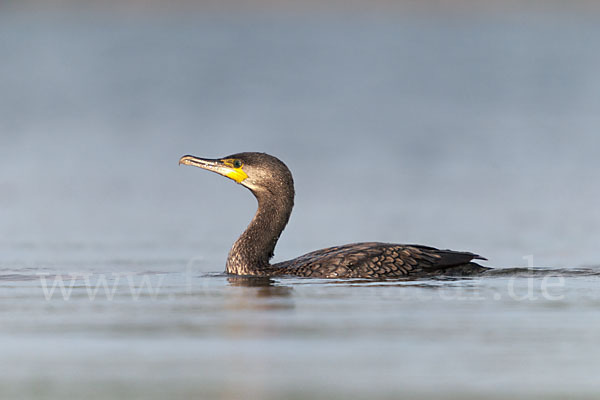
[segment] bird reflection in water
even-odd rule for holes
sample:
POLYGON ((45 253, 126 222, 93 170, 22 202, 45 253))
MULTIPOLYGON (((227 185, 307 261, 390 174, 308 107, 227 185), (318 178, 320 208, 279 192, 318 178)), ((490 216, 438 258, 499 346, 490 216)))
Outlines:
POLYGON ((227 279, 230 286, 237 289, 234 291, 230 291, 231 308, 236 309, 274 310, 291 309, 295 308, 292 300, 293 288, 289 286, 284 286, 279 284, 271 278, 267 277, 239 276, 229 276, 227 279))

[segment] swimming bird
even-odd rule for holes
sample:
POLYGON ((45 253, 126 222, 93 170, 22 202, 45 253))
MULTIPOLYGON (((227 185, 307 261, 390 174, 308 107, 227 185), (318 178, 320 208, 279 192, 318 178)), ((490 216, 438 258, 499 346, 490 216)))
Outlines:
POLYGON ((328 278, 373 278, 377 279, 445 275, 471 275, 490 269, 471 262, 477 259, 486 259, 474 253, 438 249, 420 245, 407 245, 372 242, 351 244, 314 251, 294 259, 274 264, 270 263, 277 241, 289 220, 294 203, 295 192, 292 174, 286 165, 276 157, 263 153, 245 152, 218 159, 208 159, 187 155, 180 159, 179 164, 194 166, 222 175, 249 189, 258 200, 258 209, 251 222, 234 244, 229 253, 226 264, 226 272, 230 274, 261 276, 293 275, 303 277, 328 278))

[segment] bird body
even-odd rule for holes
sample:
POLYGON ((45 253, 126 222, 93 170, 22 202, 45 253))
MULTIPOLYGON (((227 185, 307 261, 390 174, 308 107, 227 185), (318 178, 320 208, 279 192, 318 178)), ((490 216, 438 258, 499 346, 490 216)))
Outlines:
POLYGON ((357 243, 323 249, 309 253, 292 260, 273 265, 274 269, 281 274, 286 273, 306 277, 329 278, 397 278, 411 276, 427 276, 438 275, 443 272, 455 273, 459 271, 457 267, 461 269, 460 274, 471 274, 488 269, 471 262, 474 259, 484 259, 478 255, 467 252, 458 252, 417 245, 405 245, 371 242, 357 243))
POLYGON ((180 164, 196 166, 225 176, 248 188, 254 195, 258 202, 257 212, 247 228, 234 244, 228 256, 226 270, 229 274, 265 276, 290 275, 318 278, 365 278, 376 279, 431 276, 445 274, 470 275, 490 269, 471 262, 476 259, 486 260, 475 253, 444 250, 418 245, 407 245, 372 242, 351 244, 318 250, 290 260, 274 264, 270 264, 277 241, 288 222, 294 203, 294 187, 292 175, 286 165, 278 159, 265 153, 239 153, 220 159, 205 159, 192 156, 185 156, 180 159, 180 164))

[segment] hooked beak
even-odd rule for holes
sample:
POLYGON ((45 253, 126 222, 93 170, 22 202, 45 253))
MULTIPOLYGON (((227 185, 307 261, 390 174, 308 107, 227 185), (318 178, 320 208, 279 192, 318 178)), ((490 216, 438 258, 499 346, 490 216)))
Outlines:
POLYGON ((215 159, 204 159, 189 155, 181 157, 179 161, 179 165, 187 165, 194 166, 211 171, 219 173, 219 169, 226 166, 219 160, 215 159))
POLYGON ((212 159, 205 159, 189 155, 187 155, 180 158, 179 164, 194 166, 216 173, 229 178, 239 183, 245 180, 249 176, 240 168, 235 168, 225 163, 226 160, 212 159))

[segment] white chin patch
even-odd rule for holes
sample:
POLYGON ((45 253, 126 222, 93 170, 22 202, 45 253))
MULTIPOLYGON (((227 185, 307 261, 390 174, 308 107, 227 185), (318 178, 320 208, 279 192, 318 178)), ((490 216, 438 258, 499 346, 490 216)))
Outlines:
POLYGON ((253 190, 257 190, 258 188, 258 187, 254 185, 247 179, 245 179, 245 180, 241 182, 241 186, 242 185, 248 188, 253 190))

